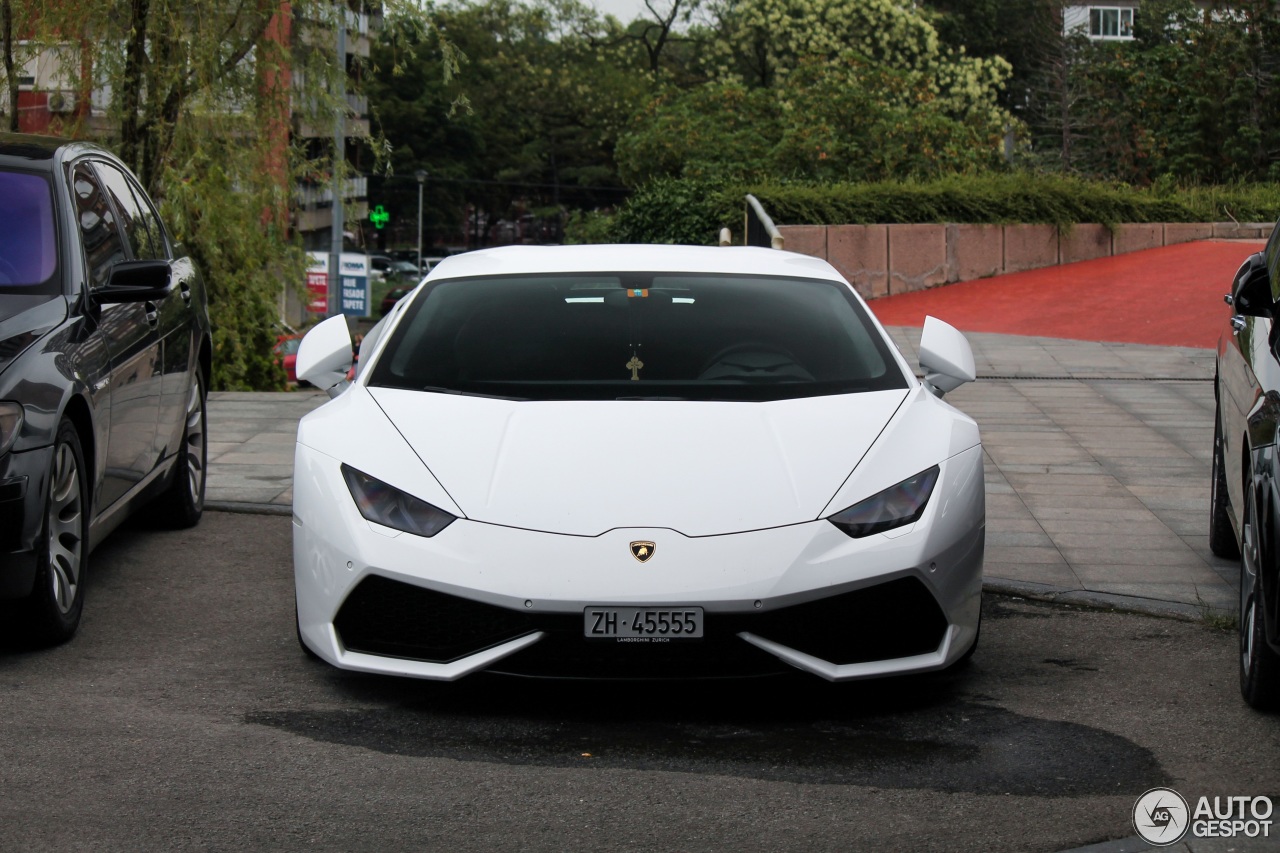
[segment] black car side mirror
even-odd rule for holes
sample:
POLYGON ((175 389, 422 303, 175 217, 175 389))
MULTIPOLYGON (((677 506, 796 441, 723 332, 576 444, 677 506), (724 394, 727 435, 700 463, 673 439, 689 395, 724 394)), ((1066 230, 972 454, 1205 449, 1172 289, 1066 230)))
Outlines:
POLYGON ((1247 258, 1238 270, 1233 280, 1230 302, 1237 314, 1248 316, 1265 317, 1272 316, 1274 304, 1272 296, 1269 271, 1265 262, 1264 253, 1258 252, 1247 258))
POLYGON ((118 262, 112 268, 107 284, 93 291, 93 296, 98 302, 107 304, 118 303, 153 301, 167 297, 172 290, 171 269, 169 260, 136 260, 118 262))

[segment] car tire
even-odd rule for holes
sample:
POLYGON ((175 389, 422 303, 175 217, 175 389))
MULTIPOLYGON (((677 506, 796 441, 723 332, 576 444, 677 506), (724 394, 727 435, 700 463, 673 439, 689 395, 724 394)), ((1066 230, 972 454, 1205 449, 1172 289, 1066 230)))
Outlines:
POLYGON ((1241 556, 1238 542, 1228 512, 1228 499, 1223 446, 1219 414, 1215 411, 1215 430, 1213 442, 1211 469, 1211 494, 1209 544, 1211 552, 1216 556, 1228 559, 1237 559, 1241 556))
POLYGON ((1241 543, 1239 636, 1240 640, 1239 669, 1241 694, 1248 704, 1259 710, 1280 710, 1280 656, 1266 641, 1265 622, 1258 581, 1263 559, 1271 559, 1264 550, 1261 524, 1256 522, 1258 511, 1255 489, 1249 487, 1247 491, 1241 543))
POLYGON ((202 516, 205 498, 207 471, 207 444, 206 421, 207 396, 203 377, 197 369, 194 375, 186 406, 182 439, 169 488, 153 504, 155 518, 167 526, 180 529, 196 526, 202 516))
POLYGON ((44 508, 44 522, 41 529, 37 558, 37 570, 33 590, 29 597, 16 603, 29 640, 42 645, 56 645, 67 641, 77 632, 81 618, 85 593, 85 578, 89 548, 88 534, 89 502, 88 478, 80 438, 74 424, 63 417, 56 435, 44 508))

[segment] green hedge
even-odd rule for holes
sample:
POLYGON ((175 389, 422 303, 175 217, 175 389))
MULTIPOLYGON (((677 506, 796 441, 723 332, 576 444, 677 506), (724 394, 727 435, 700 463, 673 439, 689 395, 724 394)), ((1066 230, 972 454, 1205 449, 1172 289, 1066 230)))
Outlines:
POLYGON ((1280 184, 1257 184, 1214 187, 1177 187, 1168 185, 1147 189, 1054 176, 1014 174, 976 177, 955 177, 927 183, 716 185, 687 180, 661 180, 640 188, 617 214, 613 237, 621 242, 713 244, 721 227, 731 227, 739 240, 743 225, 744 194, 754 193, 776 224, 1017 223, 1045 223, 1067 228, 1076 223, 1197 222, 1273 222, 1280 216, 1280 184))

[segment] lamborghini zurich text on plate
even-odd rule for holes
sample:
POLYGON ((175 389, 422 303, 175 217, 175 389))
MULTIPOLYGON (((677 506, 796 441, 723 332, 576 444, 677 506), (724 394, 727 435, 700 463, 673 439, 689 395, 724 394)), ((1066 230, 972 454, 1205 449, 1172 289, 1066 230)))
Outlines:
POLYGON ((330 391, 333 399, 300 422, 295 456, 294 551, 299 638, 306 650, 344 669, 448 680, 479 671, 558 677, 651 678, 746 676, 800 670, 834 681, 942 669, 967 658, 978 641, 985 522, 982 448, 975 422, 939 398, 974 376, 973 356, 962 334, 930 317, 922 334, 919 380, 852 287, 827 262, 767 249, 631 246, 509 247, 448 258, 364 338, 354 382, 345 382, 353 354, 345 317, 330 318, 306 335, 297 358, 298 377, 330 391))

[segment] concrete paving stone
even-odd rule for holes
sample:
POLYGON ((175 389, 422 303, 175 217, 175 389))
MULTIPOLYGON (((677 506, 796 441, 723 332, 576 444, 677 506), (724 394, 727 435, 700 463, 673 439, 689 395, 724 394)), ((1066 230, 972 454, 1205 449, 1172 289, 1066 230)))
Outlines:
POLYGON ((1106 478, 1106 482, 1083 482, 1068 480, 1060 474, 1059 477, 1052 477, 1020 481, 1017 488, 1018 493, 1025 496, 1037 495, 1041 496, 1072 497, 1130 497, 1131 495, 1127 488, 1113 478, 1106 478))
POLYGON ((1154 442, 1141 444, 1133 443, 1106 442, 1101 440, 1095 442, 1083 439, 1079 442, 1084 449, 1103 458, 1122 458, 1131 464, 1138 460, 1154 459, 1163 462, 1175 459, 1194 459, 1179 448, 1154 442))
MULTIPOLYGON (((995 446, 1049 446, 1074 444, 1074 438, 1063 435, 1058 427, 1046 422, 1041 424, 1028 425, 1017 429, 1009 429, 1003 426, 982 429, 982 438, 984 445, 995 446)), ((980 428, 984 421, 979 420, 980 428)))
POLYGON ((278 488, 265 486, 252 487, 243 485, 224 484, 219 486, 207 486, 206 501, 220 501, 244 503, 256 503, 269 504, 274 503, 281 492, 278 488))
POLYGON ((995 563, 1022 564, 1041 564, 1045 563, 1067 565, 1066 559, 1058 550, 1050 546, 1037 547, 1025 546, 993 546, 986 549, 985 559, 995 563))
POLYGON ((1034 519, 1033 515, 1017 496, 991 495, 986 499, 986 515, 989 520, 1001 519, 1018 520, 1025 520, 1034 519))
MULTIPOLYGON (((231 487, 244 486, 251 488, 256 488, 265 482, 278 484, 274 492, 278 494, 292 482, 293 466, 289 465, 222 465, 219 473, 218 485, 231 487)), ((212 476, 209 482, 212 486, 212 476)))
POLYGON ((1195 565, 1167 565, 1154 562, 1136 563, 1103 559, 1068 561, 1076 575, 1088 586, 1096 582, 1156 583, 1185 584, 1191 587, 1216 584, 1220 579, 1212 569, 1202 563, 1195 565))
POLYGON ((1160 519, 1168 528, 1181 536, 1196 535, 1209 529, 1209 517, 1208 502, 1206 501, 1202 511, 1166 511, 1160 513, 1160 519))
POLYGON ((262 446, 255 448, 245 444, 240 450, 226 453, 219 457, 218 461, 221 465, 250 467, 255 469, 263 465, 280 466, 292 466, 294 455, 292 447, 286 448, 278 448, 270 446, 262 446))
POLYGON ((1236 594, 1226 588, 1219 582, 1207 582, 1202 585, 1154 582, 1135 582, 1103 580, 1085 583, 1084 588, 1090 591, 1160 601, 1181 603, 1204 608, 1206 617, 1212 613, 1230 614, 1237 610, 1236 594))
POLYGON ((1040 533, 1044 532, 1039 523, 1032 518, 989 518, 987 524, 987 535, 990 536, 997 532, 1017 533, 1022 532, 1031 532, 1040 533))
POLYGON ((1118 534, 1140 536, 1160 536, 1171 530, 1163 521, 1153 514, 1147 513, 1142 520, 1129 519, 1113 520, 1109 518, 1048 517, 1043 512, 1034 517, 1037 524, 1052 536, 1067 533, 1092 533, 1098 535, 1118 534))
POLYGON ((1126 532, 1113 532, 1056 531, 1052 533, 1046 533, 1051 539, 1052 543, 1061 550, 1070 549, 1091 549, 1107 552, 1150 550, 1178 550, 1186 547, 1185 540, 1167 528, 1160 532, 1150 532, 1143 534, 1133 534, 1126 532))
POLYGON ((1099 508, 1044 506, 1035 511, 1035 517, 1043 523, 1058 519, 1091 520, 1106 522, 1120 522, 1125 521, 1140 522, 1157 519, 1154 513, 1144 507, 1134 509, 1126 508, 1099 508))
POLYGON ((1013 580, 1024 582, 1047 584, 1060 589, 1083 589, 1083 585, 1066 563, 1029 563, 1020 561, 1009 563, 988 559, 984 565, 984 578, 1013 580))
POLYGON ((1180 542, 1176 547, 1158 548, 1081 547, 1058 547, 1064 558, 1075 567, 1100 564, 1105 565, 1143 567, 1152 571, 1169 571, 1177 569, 1191 569, 1202 571, 1206 569, 1205 561, 1180 542))
POLYGON ((1208 498, 1181 498, 1174 496, 1163 497, 1155 496, 1142 498, 1142 503, 1158 515, 1162 515, 1166 511, 1183 511, 1192 512, 1200 509, 1204 510, 1206 519, 1208 515, 1208 498))
POLYGON ((1007 463, 1012 465, 1037 463, 1044 465, 1056 465, 1090 461, 1090 457, 1084 450, 1077 448, 1058 448, 1051 450, 1045 450, 1034 448, 1024 448, 994 447, 988 449, 991 458, 1003 468, 1007 463))
POLYGON ((1031 531, 1018 531, 996 530, 989 527, 986 534, 986 545, 988 552, 995 547, 1043 547, 1050 548, 1054 547, 1054 543, 1047 534, 1041 530, 1031 531))
POLYGON ((1024 504, 1034 513, 1043 508, 1062 508, 1140 510, 1143 506, 1142 502, 1128 493, 1112 495, 1062 494, 1045 494, 1020 491, 1020 496, 1024 504))
POLYGON ((1096 460, 1090 459, 1075 463, 1047 465, 1030 463, 1014 463, 1001 465, 1001 471, 1009 478, 1025 475, 1054 476, 1062 474, 1084 474, 1107 473, 1106 469, 1096 460))
MULTIPOLYGON (((1178 488, 1185 487, 1190 479, 1185 472, 1176 474, 1167 472, 1154 472, 1147 474, 1136 472, 1127 477, 1126 482, 1131 490, 1144 489, 1178 488)), ((1209 464, 1203 465, 1204 475, 1205 500, 1208 501, 1209 464)))
POLYGON ((247 443, 254 444, 286 445, 291 446, 296 443, 296 432, 262 432, 249 439, 247 443))

